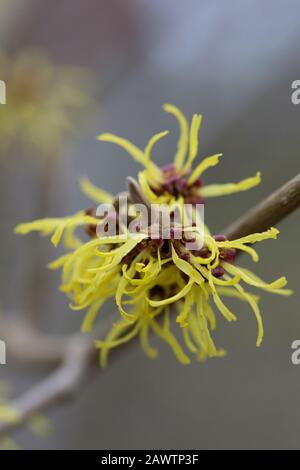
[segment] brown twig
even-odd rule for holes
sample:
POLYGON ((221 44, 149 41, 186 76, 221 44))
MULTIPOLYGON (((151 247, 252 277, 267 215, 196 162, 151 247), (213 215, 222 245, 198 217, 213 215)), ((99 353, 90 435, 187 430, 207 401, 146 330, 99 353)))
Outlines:
MULTIPOLYGON (((64 353, 60 358, 61 365, 58 367, 43 380, 18 398, 10 403, 10 407, 15 410, 18 417, 10 422, 6 422, 0 423, 0 436, 19 427, 32 415, 36 412, 41 411, 63 401, 70 399, 76 395, 82 384, 91 373, 92 366, 96 368, 97 351, 94 345, 94 340, 105 332, 103 325, 90 335, 74 334, 65 341, 65 346, 64 353)), ((47 359, 53 359, 52 351, 47 359)))
MULTIPOLYGON (((64 399, 74 396, 88 376, 91 369, 90 365, 95 365, 96 351, 94 345, 94 338, 103 337, 105 329, 102 325, 90 336, 82 335, 76 335, 67 340, 64 351, 60 350, 59 357, 62 353, 62 363, 56 370, 39 384, 35 386, 22 396, 14 401, 11 405, 18 411, 20 418, 12 423, 3 423, 0 427, 0 434, 14 429, 22 424, 33 413, 49 407, 64 399)), ((265 230, 280 221, 300 206, 300 175, 299 174, 227 228, 225 232, 229 239, 241 237, 250 233, 265 230)), ((52 352, 48 357, 53 359, 52 352)))
POLYGON ((14 315, 8 312, 0 317, 0 325, 1 339, 7 344, 7 355, 9 359, 23 365, 36 365, 57 366, 62 362, 65 356, 68 343, 70 337, 61 335, 45 334, 37 330, 28 319, 20 316, 14 315))
POLYGON ((262 232, 275 225, 299 207, 300 207, 300 173, 297 176, 290 180, 276 191, 270 195, 256 206, 247 212, 226 229, 225 233, 228 239, 235 239, 256 232, 262 232))

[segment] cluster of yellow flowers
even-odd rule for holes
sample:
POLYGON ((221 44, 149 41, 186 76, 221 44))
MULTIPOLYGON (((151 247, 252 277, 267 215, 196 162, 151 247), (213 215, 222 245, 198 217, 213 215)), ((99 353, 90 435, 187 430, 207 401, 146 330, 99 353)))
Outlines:
POLYGON ((158 204, 179 202, 194 203, 201 203, 203 198, 227 195, 250 189, 260 183, 260 173, 258 172, 256 176, 248 178, 238 183, 234 183, 203 186, 202 174, 209 168, 217 165, 222 154, 216 154, 206 158, 197 165, 195 169, 191 172, 192 166, 198 154, 198 136, 203 116, 195 114, 192 119, 190 127, 185 117, 178 108, 169 104, 165 104, 163 109, 177 118, 180 126, 180 134, 177 151, 173 163, 160 169, 151 159, 151 151, 156 142, 166 136, 169 132, 165 131, 158 133, 151 138, 143 151, 130 142, 120 137, 107 133, 101 134, 97 140, 114 143, 122 147, 138 162, 145 168, 138 176, 140 185, 145 195, 149 201, 158 204))
MULTIPOLYGON (((236 321, 236 316, 222 301, 227 296, 241 299, 249 304, 256 318, 258 326, 257 347, 262 342, 263 328, 257 296, 245 289, 245 285, 254 287, 277 294, 290 295, 291 291, 284 288, 287 282, 284 276, 268 284, 248 270, 235 265, 236 256, 241 251, 250 255, 254 262, 258 262, 258 254, 250 245, 270 238, 276 239, 279 232, 274 228, 235 240, 227 240, 223 234, 213 236, 201 220, 191 227, 196 240, 201 223, 204 230, 204 244, 199 250, 191 251, 187 248, 186 239, 173 236, 167 239, 162 236, 154 240, 146 229, 132 235, 126 226, 114 235, 96 235, 96 228, 99 223, 95 210, 79 212, 72 216, 58 219, 45 219, 19 225, 15 232, 22 234, 37 230, 43 235, 52 235, 52 242, 56 247, 62 237, 68 252, 49 265, 51 269, 62 269, 62 281, 61 290, 69 296, 72 310, 88 309, 81 328, 84 332, 91 330, 99 310, 107 300, 114 297, 120 316, 119 322, 113 324, 106 338, 95 342, 100 351, 101 363, 104 367, 110 350, 139 336, 142 349, 153 359, 158 353, 150 344, 149 333, 153 332, 169 345, 180 362, 187 365, 190 361, 188 352, 194 353, 200 359, 223 355, 224 351, 216 348, 210 333, 216 327, 216 317, 212 305, 229 321, 236 321), (92 239, 81 239, 74 231, 83 225, 92 239), (182 342, 173 331, 176 324, 182 337, 182 342)), ((221 155, 217 154, 204 159, 192 170, 192 165, 198 153, 198 135, 202 116, 194 114, 190 126, 182 113, 174 106, 165 104, 164 109, 179 119, 180 135, 173 164, 160 168, 151 159, 152 146, 168 132, 162 132, 153 136, 143 151, 126 140, 111 134, 101 134, 98 139, 120 145, 132 155, 144 168, 138 175, 140 196, 149 203, 177 205, 183 209, 186 202, 193 205, 203 202, 206 197, 224 195, 250 189, 260 183, 260 174, 237 183, 218 185, 205 185, 202 176, 205 170, 216 165, 221 155)), ((81 182, 83 191, 96 203, 114 203, 114 197, 85 179, 81 182)))

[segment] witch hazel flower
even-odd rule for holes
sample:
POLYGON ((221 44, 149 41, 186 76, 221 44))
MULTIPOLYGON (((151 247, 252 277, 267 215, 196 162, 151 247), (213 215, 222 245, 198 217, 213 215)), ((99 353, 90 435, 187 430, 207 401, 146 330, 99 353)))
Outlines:
POLYGON ((132 208, 135 203, 145 203, 149 209, 150 202, 139 185, 130 179, 127 198, 129 203, 124 223, 118 223, 116 232, 113 236, 97 229, 109 226, 109 219, 119 219, 120 207, 112 196, 94 186, 85 179, 82 184, 84 190, 95 202, 108 204, 116 209, 117 217, 112 217, 110 212, 101 218, 94 210, 82 211, 70 217, 40 220, 19 225, 15 232, 21 234, 37 231, 44 235, 52 235, 52 243, 57 246, 62 236, 69 251, 48 266, 52 269, 62 269, 61 289, 70 299, 70 307, 74 310, 86 310, 81 331, 90 331, 103 304, 113 298, 119 313, 119 320, 115 321, 106 337, 95 342, 100 351, 101 366, 106 366, 108 354, 112 349, 139 337, 142 349, 151 358, 157 357, 157 351, 151 345, 150 333, 167 343, 181 364, 189 364, 191 352, 199 359, 224 355, 224 350, 216 347, 211 334, 217 323, 217 313, 230 322, 237 320, 237 315, 229 309, 224 301, 226 297, 237 298, 248 304, 256 319, 258 329, 256 345, 260 345, 263 338, 263 326, 259 306, 259 297, 248 290, 249 287, 281 295, 290 295, 291 291, 285 288, 287 282, 284 276, 268 284, 247 269, 235 264, 238 253, 247 253, 255 263, 259 260, 258 255, 252 245, 267 239, 276 239, 279 232, 275 227, 261 233, 256 233, 234 240, 227 240, 223 234, 212 235, 200 218, 186 226, 180 236, 176 225, 172 225, 166 237, 163 225, 157 223, 156 236, 152 237, 152 225, 140 226, 138 220, 134 233, 129 228, 133 217, 132 208), (81 239, 75 231, 83 226, 90 239, 81 239), (195 243, 192 250, 188 247, 192 237, 195 243))
POLYGON ((178 121, 180 129, 180 135, 178 140, 177 149, 173 162, 159 168, 151 159, 151 154, 155 144, 170 132, 164 131, 154 135, 149 141, 144 149, 140 149, 128 140, 110 133, 104 133, 98 136, 97 140, 113 143, 123 148, 139 163, 145 168, 139 173, 138 177, 141 188, 150 202, 161 203, 173 203, 177 201, 186 203, 199 204, 203 203, 207 197, 223 196, 250 189, 259 184, 261 180, 260 172, 257 172, 256 176, 247 178, 237 183, 218 184, 206 185, 202 176, 206 170, 217 165, 222 154, 216 154, 205 158, 193 168, 194 163, 198 155, 198 136, 202 120, 202 115, 194 114, 190 125, 182 112, 175 106, 167 103, 162 107, 166 112, 172 114, 178 121))

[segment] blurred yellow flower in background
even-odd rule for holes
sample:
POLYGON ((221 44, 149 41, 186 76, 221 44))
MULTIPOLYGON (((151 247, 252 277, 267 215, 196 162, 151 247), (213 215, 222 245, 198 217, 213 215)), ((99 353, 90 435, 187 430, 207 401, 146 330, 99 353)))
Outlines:
MULTIPOLYGON (((11 393, 11 389, 10 384, 6 381, 0 380, 0 423, 6 423, 11 424, 18 423, 20 419, 20 414, 13 404, 9 397, 11 393)), ((27 418, 26 423, 29 429, 36 435, 40 437, 49 437, 51 430, 51 425, 48 419, 40 413, 35 413, 27 418)), ((0 436, 0 450, 20 450, 19 446, 13 438, 6 434, 0 436)))
POLYGON ((38 153, 56 154, 66 134, 71 131, 76 120, 80 115, 81 111, 91 103, 90 92, 92 82, 90 74, 84 68, 65 66, 57 66, 51 63, 42 51, 35 49, 28 49, 20 52, 14 56, 7 55, 4 51, 0 51, 0 63, 1 79, 6 83, 6 104, 0 106, 0 143, 2 156, 13 145, 18 143, 20 148, 38 153))

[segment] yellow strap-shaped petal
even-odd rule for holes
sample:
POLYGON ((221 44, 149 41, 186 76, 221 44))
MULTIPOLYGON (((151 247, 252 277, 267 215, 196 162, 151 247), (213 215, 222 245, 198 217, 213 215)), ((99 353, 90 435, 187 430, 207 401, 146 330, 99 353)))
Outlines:
POLYGON ((245 292, 241 285, 236 285, 234 286, 244 299, 248 302, 252 309, 255 315, 257 321, 258 329, 258 333, 257 337, 256 346, 259 347, 262 341, 264 332, 263 329, 263 324, 262 319, 258 305, 254 298, 252 296, 245 292))
MULTIPOLYGON (((282 277, 276 281, 275 282, 275 289, 273 282, 273 287, 271 291, 272 293, 277 294, 284 296, 289 296, 293 294, 293 291, 290 289, 286 289, 282 288, 287 284, 287 279, 284 277, 282 277)), ((270 286, 270 284, 266 284, 263 280, 247 269, 246 268, 242 268, 238 268, 254 281, 258 283, 259 285, 263 284, 264 286, 263 290, 270 291, 270 289, 266 289, 264 285, 270 286)))
MULTIPOLYGON (((205 299, 202 293, 198 291, 197 296, 197 317, 196 322, 198 319, 198 327, 199 328, 195 327, 195 332, 198 338, 199 343, 201 344, 202 348, 209 357, 214 357, 217 353, 215 345, 211 337, 208 327, 205 312, 204 310, 206 305, 205 299)), ((193 315, 191 320, 193 322, 193 315)))
POLYGON ((189 135, 189 126, 187 121, 185 117, 181 111, 175 106, 170 104, 166 104, 163 106, 163 110, 175 116, 178 121, 180 128, 180 135, 178 141, 176 154, 174 160, 175 165, 178 170, 182 168, 184 160, 186 156, 188 148, 189 135))
POLYGON ((172 245, 172 258, 174 263, 178 268, 179 270, 183 272, 191 279, 196 283, 201 286, 204 282, 203 278, 197 270, 188 262, 180 258, 179 257, 174 248, 173 243, 172 245))
MULTIPOLYGON (((111 350, 111 345, 122 333, 128 329, 128 323, 126 322, 120 322, 115 325, 112 328, 107 335, 104 341, 99 341, 98 345, 96 342, 96 348, 97 346, 100 350, 100 364, 102 368, 106 367, 107 363, 107 358, 110 348, 111 350)), ((130 336, 128 340, 129 342, 130 338, 130 336)))
POLYGON ((110 133, 103 133, 97 137, 97 140, 107 142, 113 143, 120 146, 121 147, 125 150, 139 163, 145 166, 147 166, 147 160, 143 151, 126 139, 110 133))
POLYGON ((180 345, 173 334, 169 331, 164 328, 161 328, 157 321, 151 318, 150 323, 152 328, 157 335, 166 342, 167 342, 173 351, 175 355, 182 364, 186 365, 190 364, 190 360, 186 354, 185 354, 180 345))
MULTIPOLYGON (((109 266, 105 265, 98 267, 89 269, 90 272, 98 272, 105 271, 114 267, 118 265, 125 256, 134 249, 137 244, 144 238, 145 238, 145 235, 141 234, 135 234, 134 237, 130 237, 126 242, 115 250, 114 249, 113 256, 111 262, 109 266)), ((103 258, 106 259, 108 258, 103 258)))
POLYGON ((193 290, 191 290, 190 293, 185 296, 184 305, 182 309, 180 305, 180 312, 178 316, 176 318, 176 322, 179 323, 182 328, 185 328, 188 324, 188 317, 192 309, 193 304, 194 300, 193 290))
MULTIPOLYGON (((233 287, 225 287, 217 286, 216 289, 219 295, 224 296, 232 297, 237 299, 245 301, 245 298, 233 287)), ((260 299, 260 297, 259 295, 255 295, 251 293, 247 292, 248 296, 249 294, 257 303, 260 299)))
POLYGON ((113 196, 109 193, 96 186, 86 177, 82 177, 80 180, 80 186, 82 191, 88 198, 97 203, 112 203, 113 201, 113 196))
POLYGON ((198 136, 202 120, 202 115, 200 115, 194 114, 193 118, 192 119, 190 131, 189 146, 189 154, 188 158, 181 171, 182 174, 184 175, 191 167, 195 158, 196 158, 198 151, 198 136))
POLYGON ((133 158, 135 160, 139 163, 144 166, 156 177, 160 178, 160 169, 152 162, 147 159, 144 152, 136 146, 126 139, 123 138, 110 133, 103 133, 97 137, 97 140, 102 141, 113 143, 120 146, 130 154, 133 158))
POLYGON ((148 181, 148 175, 146 170, 139 172, 138 176, 139 182, 140 185, 143 192, 147 199, 151 202, 157 202, 157 196, 151 188, 148 181))
MULTIPOLYGON (((211 280, 212 284, 215 290, 215 286, 232 286, 239 282, 241 278, 241 276, 240 275, 236 275, 230 279, 224 280, 219 278, 212 275, 211 268, 209 269, 208 270, 206 266, 198 265, 200 264, 195 264, 196 268, 199 270, 203 277, 209 281, 211 280)), ((223 261, 222 264, 223 266, 223 261)))
POLYGON ((54 218, 42 219, 31 222, 18 225, 15 229, 15 233, 20 234, 27 234, 33 231, 37 231, 41 233, 44 237, 53 233, 51 241, 55 247, 57 246, 60 241, 64 231, 67 227, 69 228, 87 224, 93 224, 97 225, 99 222, 99 220, 93 217, 84 215, 83 211, 72 216, 63 218, 54 218))
POLYGON ((76 249, 82 245, 83 241, 76 235, 75 234, 77 227, 66 227, 64 234, 63 244, 65 249, 68 250, 72 250, 76 249))
POLYGON ((104 341, 96 340, 95 343, 96 347, 100 349, 100 348, 105 347, 114 348, 129 341, 135 337, 139 330, 139 325, 137 322, 136 324, 131 330, 131 331, 122 337, 118 339, 114 340, 109 340, 111 341, 105 340, 104 341))
POLYGON ((231 274, 235 275, 239 275, 243 281, 252 286, 257 287, 270 292, 279 294, 288 295, 283 291, 280 290, 287 284, 287 280, 284 276, 276 280, 269 284, 263 281, 254 275, 249 271, 239 267, 234 266, 224 261, 222 264, 225 270, 231 274))
POLYGON ((147 298, 147 300, 152 307, 157 307, 170 304, 175 302, 185 296, 190 290, 194 283, 194 282, 191 278, 189 281, 178 293, 171 297, 161 300, 157 301, 147 298))
POLYGON ((209 304, 207 300, 206 301, 205 309, 204 310, 208 320, 209 321, 211 330, 214 330, 216 326, 216 318, 214 313, 213 310, 209 304))
POLYGON ((93 303, 85 315, 83 322, 81 326, 81 331, 85 333, 91 331, 93 327, 95 319, 99 311, 106 299, 102 298, 97 302, 93 303))
POLYGON ((123 277, 121 277, 121 278, 118 285, 115 297, 117 307, 118 307, 120 313, 125 320, 129 322, 132 322, 136 320, 135 316, 126 312, 123 308, 122 303, 122 297, 124 294, 124 290, 127 284, 127 280, 123 277))
MULTIPOLYGON (((232 241, 232 243, 239 243, 243 244, 248 243, 252 244, 258 242, 268 239, 277 239, 277 235, 279 234, 279 230, 273 227, 268 230, 264 232, 251 234, 241 238, 232 241)), ((227 247, 228 245, 229 247, 230 242, 218 242, 218 246, 223 246, 223 243, 228 243, 227 247)))
POLYGON ((190 336, 190 328, 186 327, 182 329, 183 338, 186 346, 192 353, 196 353, 197 352, 197 348, 194 344, 190 336))
MULTIPOLYGON (((88 257, 94 257, 96 248, 100 246, 105 243, 106 239, 104 240, 96 238, 84 244, 72 253, 71 253, 69 257, 66 261, 63 267, 63 271, 66 276, 70 273, 73 265, 79 260, 85 260, 90 258, 88 257)), ((110 243, 122 243, 118 238, 112 238, 110 243)), ((92 268, 89 268, 90 273, 92 268)))
POLYGON ((156 142, 157 142, 164 137, 169 134, 169 131, 164 131, 159 133, 158 133, 153 136, 152 136, 147 145, 145 148, 145 156, 147 160, 149 160, 151 159, 151 155, 152 149, 156 142))
MULTIPOLYGON (((192 185, 208 168, 216 166, 219 162, 219 160, 222 155, 223 154, 215 154, 215 155, 207 157, 195 168, 190 176, 187 181, 188 185, 192 185)), ((202 190, 205 188, 201 188, 201 193, 202 195, 202 190)))
POLYGON ((157 350, 152 347, 149 343, 149 328, 148 324, 145 320, 142 324, 140 331, 140 343, 142 348, 145 353, 150 359, 154 359, 156 358, 158 353, 157 350))
POLYGON ((261 181, 261 173, 257 172, 256 176, 247 178, 237 183, 217 184, 204 186, 201 190, 201 196, 206 197, 214 197, 233 194, 237 192, 240 192, 248 190, 258 185, 261 181))
POLYGON ((211 272, 209 272, 209 278, 208 280, 209 284, 212 294, 215 305, 217 306, 219 310, 228 321, 235 321, 236 317, 228 308, 222 301, 218 294, 215 286, 214 283, 215 278, 213 278, 213 276, 211 272))
POLYGON ((63 267, 67 260, 69 259, 70 255, 69 253, 65 255, 63 255, 55 260, 49 263, 48 263, 47 267, 52 270, 55 270, 63 267))
POLYGON ((217 242, 218 247, 221 248, 234 248, 243 251, 247 252, 252 258, 254 262, 258 262, 259 258, 259 257, 256 251, 252 248, 239 242, 236 240, 233 241, 217 242))

